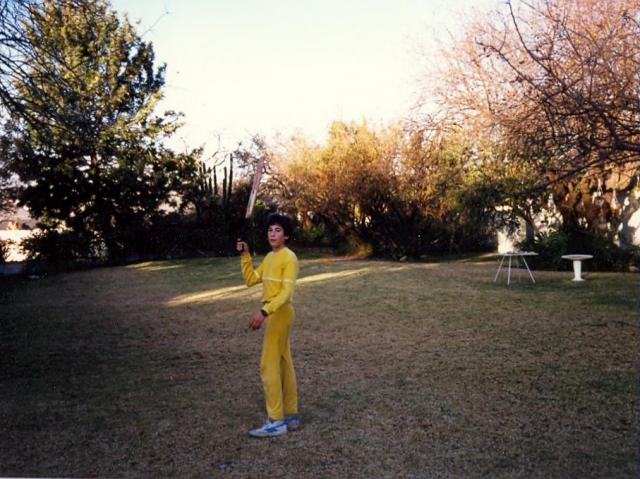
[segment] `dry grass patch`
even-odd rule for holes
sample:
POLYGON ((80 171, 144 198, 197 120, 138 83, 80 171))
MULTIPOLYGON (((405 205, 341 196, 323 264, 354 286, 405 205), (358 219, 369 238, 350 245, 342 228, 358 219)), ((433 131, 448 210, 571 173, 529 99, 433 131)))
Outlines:
POLYGON ((147 476, 176 477, 445 477, 636 477, 637 441, 638 276, 589 273, 587 283, 572 284, 570 273, 536 272, 537 283, 494 284, 495 264, 466 261, 420 264, 316 258, 303 260, 295 301, 297 317, 292 338, 304 425, 300 431, 272 440, 251 440, 245 433, 262 419, 262 393, 257 372, 261 334, 245 332, 249 312, 256 308, 260 290, 242 288, 237 258, 158 262, 54 276, 40 281, 2 280, 0 298, 0 332, 2 341, 0 475, 100 477, 147 476))

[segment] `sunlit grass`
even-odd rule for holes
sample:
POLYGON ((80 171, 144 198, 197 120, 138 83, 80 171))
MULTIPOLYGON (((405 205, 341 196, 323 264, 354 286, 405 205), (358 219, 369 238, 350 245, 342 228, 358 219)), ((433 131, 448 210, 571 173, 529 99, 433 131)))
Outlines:
POLYGON ((212 303, 217 299, 228 298, 233 296, 240 292, 246 292, 247 287, 243 285, 241 286, 234 286, 212 290, 199 293, 191 293, 177 296, 166 303, 169 306, 178 306, 188 304, 197 304, 212 303))
MULTIPOLYGON (((188 304, 207 304, 214 303, 216 300, 245 297, 257 297, 259 291, 260 285, 255 286, 248 294, 247 292, 248 288, 244 285, 238 286, 231 286, 202 292, 182 294, 177 296, 166 303, 169 306, 178 306, 188 304)), ((322 273, 303 277, 298 279, 297 284, 298 287, 313 283, 338 279, 366 273, 371 268, 358 268, 360 269, 342 271, 329 273, 322 273)), ((145 268, 144 271, 154 271, 154 269, 145 268)))
POLYGON ((347 278, 352 276, 359 275, 369 272, 372 268, 367 267, 365 268, 360 268, 353 270, 348 270, 336 272, 327 273, 323 273, 302 277, 297 280, 296 285, 305 285, 318 282, 325 281, 341 279, 347 278))
POLYGON ((149 262, 145 262, 127 266, 127 268, 141 271, 150 272, 165 271, 175 269, 183 268, 185 265, 175 264, 171 265, 167 264, 158 265, 157 263, 149 262))

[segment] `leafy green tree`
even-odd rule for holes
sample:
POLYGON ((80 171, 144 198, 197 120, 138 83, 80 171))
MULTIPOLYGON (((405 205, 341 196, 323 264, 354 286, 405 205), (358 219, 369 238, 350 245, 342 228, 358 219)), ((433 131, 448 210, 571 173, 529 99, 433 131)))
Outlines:
MULTIPOLYGON (((28 0, 0 0, 0 119, 6 119, 9 111, 24 111, 24 106, 18 103, 15 92, 14 79, 24 74, 24 60, 25 56, 21 54, 23 48, 26 43, 24 32, 20 27, 22 19, 27 12, 28 0)), ((7 162, 7 144, 4 131, 0 130, 0 211, 7 211, 13 209, 14 203, 14 184, 7 162)))
POLYGON ((178 155, 163 145, 163 141, 174 133, 179 126, 179 115, 171 111, 158 116, 154 112, 162 94, 165 66, 155 68, 153 46, 139 37, 127 19, 120 20, 106 0, 61 0, 54 2, 31 3, 21 25, 27 47, 22 46, 21 57, 26 64, 26 75, 15 76, 13 85, 17 96, 14 102, 25 107, 9 109, 11 116, 5 127, 10 142, 8 148, 9 168, 20 178, 19 200, 41 221, 46 235, 65 235, 69 241, 62 242, 70 256, 98 256, 108 260, 117 260, 128 253, 134 236, 141 234, 162 213, 161 206, 172 203, 186 189, 190 188, 196 176, 198 151, 178 155))
POLYGON ((0 136, 0 212, 12 210, 13 202, 12 200, 14 189, 11 179, 11 174, 8 168, 6 159, 3 155, 3 150, 2 139, 0 136))
POLYGON ((28 0, 0 0, 0 105, 3 109, 11 111, 24 110, 24 105, 20 105, 18 100, 15 96, 15 90, 14 81, 17 77, 26 76, 25 65, 25 51, 27 43, 24 30, 22 28, 22 22, 28 13, 28 0))

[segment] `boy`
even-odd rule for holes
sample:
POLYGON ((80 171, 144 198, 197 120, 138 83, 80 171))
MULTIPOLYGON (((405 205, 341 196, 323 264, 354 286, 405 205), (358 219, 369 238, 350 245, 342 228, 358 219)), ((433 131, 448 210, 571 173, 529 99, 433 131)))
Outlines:
POLYGON ((272 250, 257 269, 253 269, 248 243, 238 240, 236 248, 241 254, 241 269, 247 287, 263 282, 262 308, 251 316, 249 327, 254 330, 260 329, 264 322, 265 328, 260 366, 260 372, 264 390, 268 419, 262 426, 248 432, 253 437, 271 437, 286 434, 288 430, 297 428, 300 423, 298 412, 296 378, 289 345, 289 334, 294 316, 291 300, 298 272, 298 263, 296 255, 286 246, 286 241, 292 236, 292 226, 288 217, 278 214, 271 214, 268 219, 268 239, 272 250))

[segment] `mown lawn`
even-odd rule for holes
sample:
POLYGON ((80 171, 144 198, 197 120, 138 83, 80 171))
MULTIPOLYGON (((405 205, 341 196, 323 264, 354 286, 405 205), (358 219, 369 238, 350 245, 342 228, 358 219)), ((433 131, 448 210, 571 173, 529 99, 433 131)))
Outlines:
POLYGON ((640 275, 587 273, 587 283, 571 283, 572 273, 536 272, 537 283, 492 283, 496 263, 471 260, 416 264, 323 258, 301 260, 301 275, 295 297, 297 317, 291 341, 298 375, 303 428, 282 438, 255 441, 245 433, 263 420, 263 398, 258 373, 261 332, 246 332, 248 314, 258 305, 259 289, 242 287, 237 258, 158 262, 52 276, 38 280, 1 279, 0 284, 0 476, 113 477, 468 478, 630 478, 638 476, 638 316, 640 275))

